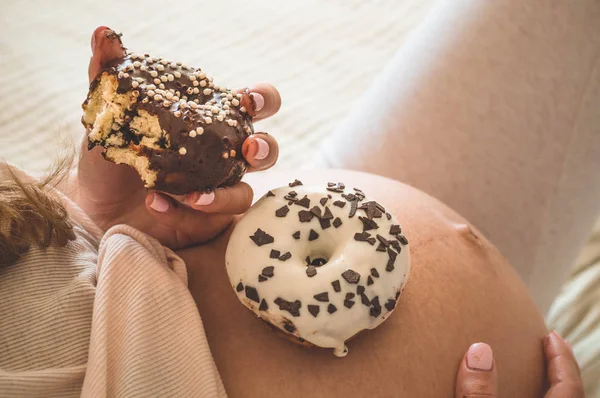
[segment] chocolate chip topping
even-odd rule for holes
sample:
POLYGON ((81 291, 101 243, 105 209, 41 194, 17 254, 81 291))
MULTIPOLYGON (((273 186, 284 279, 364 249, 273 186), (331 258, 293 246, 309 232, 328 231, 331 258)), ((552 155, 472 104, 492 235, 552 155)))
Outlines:
POLYGON ((377 234, 376 237, 386 248, 390 246, 390 242, 385 238, 381 235, 377 234))
POLYGON ((329 301, 328 292, 324 292, 314 295, 314 298, 318 301, 323 302, 327 302, 329 301))
POLYGON ((390 272, 394 270, 394 264, 397 257, 397 253, 390 249, 388 249, 388 253, 389 259, 387 263, 386 270, 386 271, 390 272))
POLYGON ((317 305, 313 305, 309 304, 307 307, 310 314, 314 316, 312 317, 317 317, 318 313, 319 315, 320 307, 317 305))
POLYGON ((367 239, 367 241, 370 245, 374 245, 376 243, 376 239, 373 237, 371 237, 367 239))
POLYGON ((242 283, 240 281, 236 287, 236 291, 239 292, 243 291, 244 289, 244 287, 242 283))
POLYGON ((274 242, 274 238, 259 228, 256 231, 250 238, 258 247, 262 246, 266 244, 269 244, 274 242))
POLYGON ((299 220, 301 222, 310 222, 314 216, 314 214, 309 211, 303 210, 302 210, 298 212, 299 220))
POLYGON ((393 235, 397 235, 402 233, 400 225, 393 225, 395 224, 391 225, 389 232, 389 234, 393 235))
POLYGON ((360 209, 365 211, 367 218, 371 219, 376 218, 380 218, 382 215, 382 211, 380 206, 377 202, 373 201, 369 201, 362 204, 359 208, 360 209))
POLYGON ((256 302, 257 303, 259 303, 260 302, 259 297, 257 290, 253 287, 247 286, 245 286, 245 293, 247 298, 256 302))
POLYGON ((332 223, 335 228, 339 228, 342 224, 342 222, 340 218, 338 217, 332 222, 334 223, 332 223))
POLYGON ((310 231, 308 240, 311 241, 313 241, 319 238, 319 234, 315 231, 312 228, 310 231))
POLYGON ((292 316, 297 317, 301 316, 300 315, 299 311, 301 307, 301 303, 298 299, 293 302, 288 301, 279 297, 274 300, 274 304, 278 305, 280 310, 289 312, 292 316))
POLYGON ((370 310, 370 315, 373 317, 378 317, 381 313, 382 308, 379 302, 379 299, 377 295, 375 298, 371 300, 371 304, 372 306, 370 310))
POLYGON ((276 195, 271 191, 269 190, 265 196, 266 197, 273 197, 276 195))
POLYGON ((406 237, 402 235, 398 235, 397 238, 403 245, 407 245, 408 243, 408 241, 406 237))
POLYGON ((332 314, 336 312, 337 310, 336 306, 332 304, 329 304, 327 309, 329 314, 332 314))
POLYGON ((357 209, 357 202, 351 202, 351 207, 349 215, 349 218, 353 218, 356 213, 357 209))
POLYGON ((371 268, 370 272, 373 277, 375 277, 379 278, 379 274, 376 268, 371 268))
POLYGON ((303 183, 297 179, 294 180, 294 181, 288 184, 290 188, 291 187, 299 186, 303 185, 303 183))
POLYGON ((325 207, 325 209, 322 218, 328 220, 330 220, 334 218, 334 217, 329 207, 325 207))
POLYGON ((346 293, 345 300, 350 300, 355 297, 355 294, 351 292, 347 292, 349 293, 346 293))
POLYGON ((366 306, 368 307, 371 306, 371 302, 370 301, 366 295, 365 293, 360 293, 361 299, 361 303, 366 306))
POLYGON ((359 295, 364 293, 365 291, 365 290, 364 286, 360 285, 358 286, 357 287, 357 294, 359 294, 359 295))
POLYGON ((261 274, 266 277, 270 277, 269 278, 274 276, 274 266, 268 266, 264 268, 263 269, 261 273, 261 274))
POLYGON ((388 299, 389 300, 385 303, 385 307, 388 311, 392 311, 395 308, 396 304, 396 300, 392 299, 388 299))
POLYGON ((360 217, 359 215, 359 219, 363 224, 363 231, 367 231, 375 229, 378 229, 378 225, 374 220, 364 217, 360 217))
POLYGON ((333 202, 333 205, 339 207, 339 208, 343 208, 346 204, 346 202, 344 201, 338 200, 333 202))
POLYGON ((263 299, 262 298, 259 308, 260 311, 264 311, 268 310, 268 306, 267 302, 263 299))
POLYGON ((311 265, 307 267, 306 272, 306 273, 308 277, 312 277, 316 275, 317 273, 317 271, 315 267, 311 265))
POLYGON ((275 259, 279 258, 280 256, 280 251, 276 250, 271 250, 270 253, 270 258, 275 259))
POLYGON ((340 280, 336 280, 331 283, 335 292, 340 292, 341 290, 340 280))
POLYGON ((395 240, 391 241, 390 240, 390 244, 399 254, 401 251, 401 247, 399 241, 395 240))
POLYGON ((390 213, 386 213, 386 216, 387 220, 391 220, 392 217, 390 213))
POLYGON ((397 291, 395 297, 397 301, 400 296, 401 294, 401 291, 397 291))
POLYGON ((279 259, 281 261, 285 261, 292 257, 292 256, 290 252, 286 252, 286 253, 280 256, 279 259))
POLYGON ((284 217, 288 214, 290 209, 289 208, 287 205, 284 205, 284 206, 278 209, 277 209, 275 213, 276 217, 284 217))
POLYGON ((291 198, 293 198, 297 197, 297 192, 292 190, 293 191, 289 191, 287 195, 288 196, 291 198))
POLYGON ((327 202, 329 198, 325 197, 323 198, 321 198, 320 201, 319 201, 322 206, 326 206, 325 205, 327 202))
POLYGON ((376 251, 386 252, 386 246, 380 243, 377 248, 376 251))
POLYGON ((297 240, 300 239, 300 235, 301 235, 300 231, 296 231, 293 235, 292 233, 293 238, 297 240))
POLYGON ((355 233, 354 238, 356 241, 363 242, 367 242, 371 235, 367 232, 363 232, 359 233, 355 233))
POLYGON ((310 209, 310 212, 316 216, 316 217, 321 218, 322 214, 322 213, 321 209, 317 206, 315 206, 310 209))
POLYGON ((320 220, 319 218, 319 223, 322 229, 324 230, 330 227, 331 225, 331 221, 328 219, 321 218, 320 220))
POLYGON ((262 275, 258 275, 258 282, 263 282, 267 280, 268 280, 268 278, 262 275))
POLYGON ((373 284, 374 282, 371 276, 369 274, 367 281, 367 285, 369 286, 373 284))
POLYGON ((357 284, 360 280, 360 275, 359 273, 352 270, 353 269, 349 269, 345 271, 340 275, 347 281, 347 282, 353 284, 357 284))
POLYGON ((284 319, 284 324, 283 326, 286 331, 290 333, 294 333, 296 329, 295 325, 290 320, 286 319, 284 319))
POLYGON ((343 183, 339 182, 337 184, 333 183, 329 183, 326 185, 328 185, 326 189, 329 191, 335 192, 338 193, 343 193, 345 188, 345 186, 343 183))
POLYGON ((350 309, 355 303, 354 301, 348 300, 344 300, 344 302, 343 303, 345 307, 350 309))
POLYGON ((303 198, 295 202, 295 206, 296 205, 306 208, 309 208, 310 206, 310 199, 306 196, 303 197, 303 198))

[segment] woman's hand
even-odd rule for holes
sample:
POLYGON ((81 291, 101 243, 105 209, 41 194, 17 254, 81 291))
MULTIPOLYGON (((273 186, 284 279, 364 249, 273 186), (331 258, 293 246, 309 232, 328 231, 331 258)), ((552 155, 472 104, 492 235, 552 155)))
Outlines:
MULTIPOLYGON (((125 165, 117 165, 103 159, 101 146, 87 151, 87 138, 83 141, 76 176, 71 181, 68 193, 104 231, 114 224, 125 223, 135 227, 158 239, 161 243, 173 249, 181 248, 210 240, 226 228, 231 223, 233 215, 245 212, 252 203, 253 191, 246 183, 240 183, 232 187, 220 188, 208 194, 193 193, 177 197, 145 189, 141 180, 133 168, 125 165)), ((92 50, 88 73, 90 81, 109 63, 125 56, 119 35, 106 27, 99 27, 94 31, 91 42, 92 50)), ((243 146, 243 155, 250 165, 249 172, 264 170, 274 165, 278 156, 278 145, 274 138, 264 133, 257 133, 247 139, 243 146)), ((258 84, 248 88, 253 100, 246 97, 248 111, 254 122, 273 115, 278 111, 281 103, 279 94, 273 86, 266 84, 258 84)))
MULTIPOLYGON (((579 368, 571 348, 566 341, 555 332, 551 332, 544 340, 543 346, 547 367, 547 374, 550 387, 544 398, 584 398, 584 391, 579 368)), ((498 396, 498 373, 493 357, 492 350, 486 343, 476 343, 469 348, 459 367, 457 377, 455 394, 456 398, 475 397, 482 397, 493 398, 498 396)))

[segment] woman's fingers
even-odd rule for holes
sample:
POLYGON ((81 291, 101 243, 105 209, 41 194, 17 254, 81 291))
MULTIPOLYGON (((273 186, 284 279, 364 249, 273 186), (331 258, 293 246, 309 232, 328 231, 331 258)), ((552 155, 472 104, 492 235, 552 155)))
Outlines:
POLYGON ((272 85, 264 83, 259 83, 245 89, 239 90, 237 91, 242 94, 241 104, 253 118, 253 121, 256 122, 260 120, 272 116, 279 111, 281 104, 281 98, 277 89, 272 85))
POLYGON ((90 60, 88 71, 88 75, 90 83, 94 79, 104 66, 113 61, 123 58, 125 55, 125 50, 120 39, 120 35, 109 28, 104 26, 101 26, 96 29, 92 35, 91 44, 93 54, 90 60))
POLYGON ((208 241, 216 236, 228 227, 233 220, 233 216, 228 214, 207 214, 203 212, 197 211, 179 202, 173 198, 158 192, 152 192, 147 195, 145 202, 147 208, 151 215, 155 218, 156 222, 169 230, 176 231, 173 236, 166 240, 166 245, 173 248, 181 248, 208 241))
POLYGON ((185 202, 194 209, 207 213, 241 214, 248 210, 252 203, 253 195, 253 190, 248 184, 241 182, 232 187, 218 188, 209 193, 193 193, 186 196, 185 202))
POLYGON ((496 366, 493 357, 493 353, 491 347, 484 343, 476 343, 471 345, 462 361, 457 374, 455 393, 456 398, 463 398, 467 397, 471 398, 480 397, 493 398, 497 397, 498 391, 498 378, 496 366))
POLYGON ((544 338, 544 351, 548 369, 548 379, 551 387, 545 397, 550 398, 568 397, 571 398, 584 398, 584 390, 579 368, 574 355, 570 347, 562 337, 554 331, 544 338))
POLYGON ((273 166, 276 162, 278 158, 279 152, 277 141, 271 136, 265 133, 257 133, 252 135, 244 141, 242 148, 242 153, 247 162, 250 164, 249 172, 260 171, 265 170, 273 166))

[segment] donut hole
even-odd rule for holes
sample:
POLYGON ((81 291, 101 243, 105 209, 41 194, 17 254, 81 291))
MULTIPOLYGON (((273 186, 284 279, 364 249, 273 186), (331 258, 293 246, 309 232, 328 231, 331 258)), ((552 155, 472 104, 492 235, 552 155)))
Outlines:
POLYGON ((313 253, 315 254, 308 255, 306 256, 305 261, 307 266, 310 265, 317 267, 320 267, 326 264, 329 260, 329 256, 321 254, 313 253))

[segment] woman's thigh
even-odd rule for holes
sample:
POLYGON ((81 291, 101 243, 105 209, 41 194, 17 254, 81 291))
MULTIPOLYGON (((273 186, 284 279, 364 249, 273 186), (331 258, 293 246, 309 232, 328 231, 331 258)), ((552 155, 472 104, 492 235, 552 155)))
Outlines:
POLYGON ((379 328, 362 333, 348 344, 350 351, 347 357, 340 359, 333 356, 331 350, 309 349, 288 342, 266 327, 240 304, 229 282, 224 266, 224 256, 228 234, 223 235, 210 249, 199 247, 182 253, 189 267, 189 284, 202 316, 211 349, 228 393, 233 397, 300 396, 326 397, 341 396, 400 396, 453 397, 455 375, 458 365, 470 343, 483 340, 493 347, 500 376, 500 396, 529 397, 540 396, 544 385, 544 368, 541 342, 546 331, 543 320, 516 274, 496 249, 461 217, 434 199, 410 187, 388 179, 355 172, 329 171, 325 172, 305 172, 294 175, 283 173, 259 174, 248 178, 258 198, 268 190, 299 178, 306 184, 343 181, 347 186, 360 188, 394 212, 410 242, 412 269, 408 283, 394 314, 379 328))

